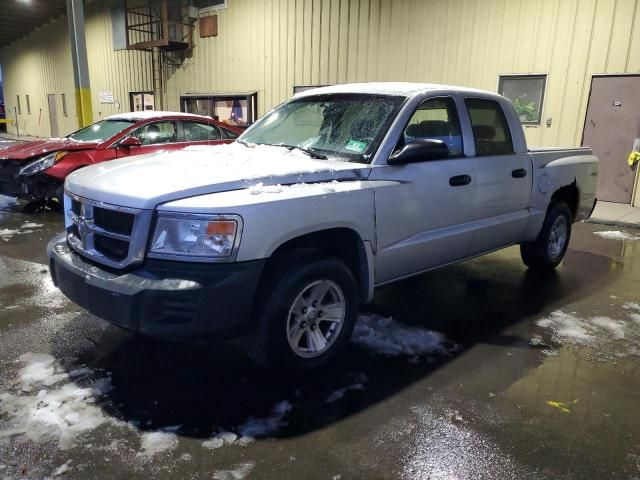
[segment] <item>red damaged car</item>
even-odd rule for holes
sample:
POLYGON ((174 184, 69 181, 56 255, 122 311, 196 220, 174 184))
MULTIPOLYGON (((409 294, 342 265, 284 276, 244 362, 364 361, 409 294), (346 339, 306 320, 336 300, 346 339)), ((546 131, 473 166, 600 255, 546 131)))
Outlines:
POLYGON ((62 138, 25 142, 0 150, 0 194, 31 200, 61 199, 66 176, 82 167, 122 157, 179 149, 192 145, 212 145, 231 142, 242 133, 242 129, 222 123, 211 118, 199 115, 171 112, 145 111, 114 115, 62 138))

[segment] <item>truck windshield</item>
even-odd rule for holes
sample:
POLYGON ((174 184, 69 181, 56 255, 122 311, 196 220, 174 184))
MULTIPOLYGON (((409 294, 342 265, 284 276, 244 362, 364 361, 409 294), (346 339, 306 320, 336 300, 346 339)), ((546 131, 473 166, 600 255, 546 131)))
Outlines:
POLYGON ((122 120, 103 120, 75 132, 66 137, 77 141, 89 141, 93 142, 98 141, 103 141, 108 139, 134 124, 134 121, 122 120))
POLYGON ((239 138, 240 142, 299 148, 316 155, 336 156, 346 160, 358 162, 369 161, 377 149, 383 137, 404 100, 401 96, 362 94, 331 94, 310 96, 294 99, 281 105, 257 122, 239 138))

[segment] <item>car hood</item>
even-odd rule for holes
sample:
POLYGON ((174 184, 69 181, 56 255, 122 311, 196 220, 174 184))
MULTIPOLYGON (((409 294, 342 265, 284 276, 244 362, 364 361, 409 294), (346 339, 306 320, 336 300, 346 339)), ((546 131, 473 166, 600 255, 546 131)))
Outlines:
POLYGON ((66 178, 65 189, 76 195, 97 201, 125 207, 151 209, 162 203, 194 196, 252 187, 259 184, 266 185, 289 184, 364 179, 371 169, 367 164, 333 160, 320 160, 311 158, 299 150, 290 151, 285 148, 261 145, 245 145, 235 142, 227 145, 187 147, 183 150, 136 156, 98 164, 78 170, 66 178))
POLYGON ((78 150, 93 149, 97 147, 99 143, 89 142, 80 142, 65 138, 53 138, 35 141, 23 142, 15 144, 0 150, 0 159, 17 160, 25 160, 39 157, 52 152, 63 150, 78 150))

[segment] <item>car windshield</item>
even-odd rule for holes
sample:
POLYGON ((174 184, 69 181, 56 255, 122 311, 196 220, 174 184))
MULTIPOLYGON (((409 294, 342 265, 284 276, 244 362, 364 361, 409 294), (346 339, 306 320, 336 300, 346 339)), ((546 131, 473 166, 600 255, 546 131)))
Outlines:
POLYGON ((332 94, 309 96, 294 99, 281 105, 257 122, 239 138, 240 142, 271 145, 278 145, 305 150, 311 154, 327 156, 336 156, 346 160, 360 162, 369 161, 377 149, 390 124, 405 98, 398 96, 363 94, 332 94))
POLYGON ((75 132, 66 137, 77 141, 104 141, 119 133, 134 124, 134 121, 124 120, 103 120, 75 132))

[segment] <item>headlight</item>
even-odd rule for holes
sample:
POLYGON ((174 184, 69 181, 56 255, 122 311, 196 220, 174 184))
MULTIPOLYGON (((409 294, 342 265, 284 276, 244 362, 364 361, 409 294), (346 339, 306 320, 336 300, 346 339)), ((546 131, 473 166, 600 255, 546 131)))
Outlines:
POLYGON ((19 175, 24 176, 29 176, 47 169, 49 168, 66 156, 68 152, 64 151, 60 151, 51 153, 29 164, 24 167, 19 171, 19 175))
POLYGON ((241 218, 234 216, 217 216, 195 215, 166 216, 161 214, 157 221, 151 244, 150 256, 160 255, 183 256, 196 257, 201 260, 231 258, 236 244, 236 240, 240 233, 241 218))

